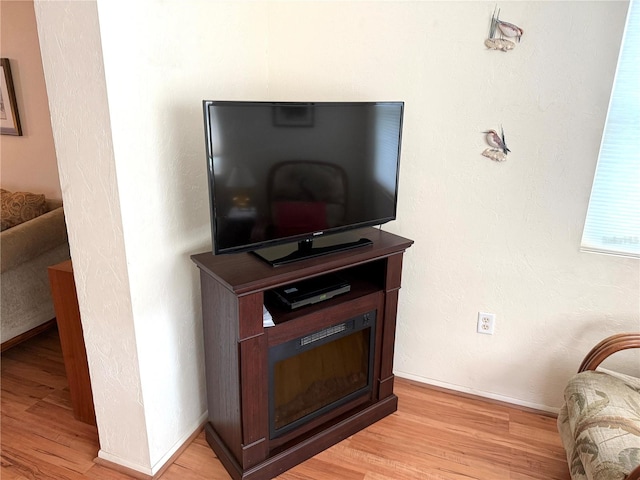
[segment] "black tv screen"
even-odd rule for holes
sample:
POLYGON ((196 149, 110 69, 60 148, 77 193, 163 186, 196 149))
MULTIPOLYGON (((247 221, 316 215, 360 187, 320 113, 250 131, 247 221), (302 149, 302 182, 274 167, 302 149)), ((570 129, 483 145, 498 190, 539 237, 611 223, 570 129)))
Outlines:
POLYGON ((399 164, 404 102, 324 102, 302 103, 225 101, 203 101, 204 113, 213 247, 216 254, 252 251, 279 244, 301 242, 362 227, 382 224, 396 218, 399 164))

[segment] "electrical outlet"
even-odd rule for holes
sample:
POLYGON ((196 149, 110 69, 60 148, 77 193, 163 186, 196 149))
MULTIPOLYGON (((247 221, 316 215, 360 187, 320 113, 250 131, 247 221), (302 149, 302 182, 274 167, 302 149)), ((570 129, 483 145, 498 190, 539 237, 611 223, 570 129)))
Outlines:
POLYGON ((477 328, 477 332, 483 334, 494 335, 495 319, 495 314, 490 313, 478 312, 477 328))

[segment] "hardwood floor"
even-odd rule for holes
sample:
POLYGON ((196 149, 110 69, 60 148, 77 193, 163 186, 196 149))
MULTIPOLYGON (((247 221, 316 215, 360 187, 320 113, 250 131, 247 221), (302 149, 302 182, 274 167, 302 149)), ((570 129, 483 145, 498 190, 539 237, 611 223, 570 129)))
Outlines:
MULTIPOLYGON (((511 479, 570 480, 568 469, 553 417, 494 402, 452 394, 399 378, 395 389, 401 404, 397 412, 278 477, 282 480, 392 480, 417 479, 450 480, 469 479, 490 480, 511 479)), ((1 480, 26 479, 85 480, 129 480, 133 478, 92 462, 98 450, 97 428, 75 420, 72 415, 68 388, 56 329, 46 332, 2 354, 1 401, 1 480)), ((230 478, 200 433, 163 475, 162 480, 225 480, 230 478)))

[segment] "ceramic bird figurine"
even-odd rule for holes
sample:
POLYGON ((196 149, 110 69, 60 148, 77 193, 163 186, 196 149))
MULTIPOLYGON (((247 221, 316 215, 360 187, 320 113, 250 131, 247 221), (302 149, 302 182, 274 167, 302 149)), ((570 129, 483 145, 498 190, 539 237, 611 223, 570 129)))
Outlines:
POLYGON ((505 36, 510 38, 514 38, 519 42, 524 31, 518 26, 508 22, 503 21, 499 19, 500 9, 496 7, 493 13, 490 24, 489 37, 485 40, 485 44, 488 48, 505 52, 511 50, 515 47, 515 43, 501 37, 505 36), (500 34, 500 38, 496 38, 496 30, 499 30, 500 34))
POLYGON ((504 136, 504 132, 502 129, 502 137, 494 130, 489 130, 483 132, 486 136, 486 140, 489 145, 494 148, 502 151, 505 155, 511 151, 507 148, 504 136))
POLYGON ((496 19, 496 23, 501 32, 507 37, 516 38, 517 42, 520 42, 520 39, 523 34, 523 30, 519 27, 511 23, 496 19))

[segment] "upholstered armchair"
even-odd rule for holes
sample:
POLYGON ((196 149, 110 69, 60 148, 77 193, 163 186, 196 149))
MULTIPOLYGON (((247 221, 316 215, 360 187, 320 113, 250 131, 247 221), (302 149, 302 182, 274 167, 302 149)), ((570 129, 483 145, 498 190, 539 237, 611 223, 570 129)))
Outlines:
POLYGON ((567 456, 572 480, 640 480, 640 378, 606 370, 596 370, 600 363, 612 354, 625 349, 640 348, 640 333, 616 334, 607 338, 594 347, 584 359, 576 375, 570 379, 564 393, 565 403, 561 409, 558 419, 558 427, 567 456))

